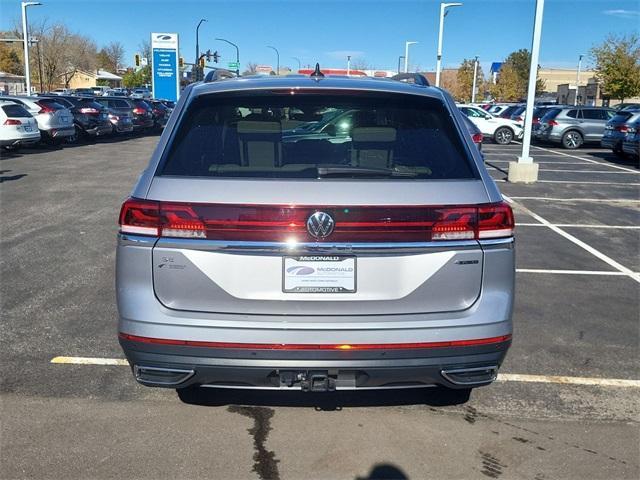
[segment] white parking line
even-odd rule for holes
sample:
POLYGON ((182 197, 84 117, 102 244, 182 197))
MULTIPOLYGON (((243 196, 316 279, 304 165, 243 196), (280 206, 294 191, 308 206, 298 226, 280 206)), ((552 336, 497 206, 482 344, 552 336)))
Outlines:
MULTIPOLYGON (((640 183, 609 182, 591 181, 576 181, 554 180, 537 180, 536 183, 568 184, 596 185, 605 185, 612 186, 610 185, 631 186, 640 186, 640 183)), ((505 183, 508 181, 505 179, 494 179, 495 182, 505 183)), ((504 174, 504 171, 495 167, 491 167, 498 171, 504 174)))
MULTIPOLYGON (((544 164, 549 165, 575 165, 590 166, 583 162, 575 162, 553 161, 554 162, 548 161, 536 161, 535 163, 542 165, 544 164)), ((495 159, 491 158, 486 160, 487 163, 508 163, 516 160, 515 158, 512 160, 507 160, 495 159)), ((628 172, 618 172, 620 173, 626 173, 628 172)))
POLYGON ((617 165, 609 164, 610 163, 605 163, 582 157, 580 157, 562 152, 555 151, 541 147, 535 146, 531 146, 534 148, 545 151, 554 153, 557 155, 565 156, 571 158, 581 160, 595 164, 601 165, 626 171, 632 173, 636 174, 640 174, 639 171, 617 165))
MULTIPOLYGON (((564 228, 580 228, 603 229, 626 229, 633 230, 640 229, 640 226, 616 225, 585 224, 553 224, 554 226, 564 228)), ((516 226, 521 227, 546 227, 546 225, 539 223, 516 223, 516 226)))
POLYGON ((100 365, 123 366, 129 366, 127 359, 106 358, 84 357, 59 356, 53 358, 50 363, 59 364, 91 365, 100 365))
MULTIPOLYGON (((640 274, 634 272, 628 268, 612 259, 596 249, 551 223, 542 217, 520 204, 519 205, 520 209, 525 213, 531 216, 539 222, 544 224, 552 230, 569 240, 581 248, 592 254, 592 255, 608 264, 617 270, 624 273, 637 282, 640 283, 640 274)), ((505 195, 502 195, 508 203, 513 203, 513 199, 505 195)))
POLYGON ((628 388, 640 388, 640 380, 617 379, 607 378, 579 377, 559 376, 537 375, 500 373, 496 381, 509 382, 522 382, 545 383, 566 384, 590 386, 627 387, 628 388))
POLYGON ((522 196, 514 196, 510 199, 517 200, 533 200, 556 201, 579 202, 609 203, 640 203, 640 200, 636 199, 618 199, 596 198, 568 198, 546 197, 522 196))
MULTIPOLYGON (((601 378, 580 377, 558 376, 519 374, 501 373, 498 376, 497 381, 502 382, 517 382, 540 383, 565 384, 592 386, 624 387, 625 388, 640 388, 640 380, 601 378)), ((93 365, 128 366, 129 364, 126 359, 110 358, 80 357, 61 357, 52 358, 51 363, 58 364, 93 365)))
POLYGON ((616 271, 602 271, 580 270, 559 270, 537 269, 516 269, 516 273, 534 273, 549 274, 572 275, 586 275, 609 276, 626 276, 627 274, 622 272, 616 271))

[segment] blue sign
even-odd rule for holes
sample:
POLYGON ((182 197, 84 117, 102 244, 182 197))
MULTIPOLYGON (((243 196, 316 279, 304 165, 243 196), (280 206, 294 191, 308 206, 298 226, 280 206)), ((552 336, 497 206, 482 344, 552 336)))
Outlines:
POLYGON ((169 33, 151 33, 152 57, 152 90, 154 98, 174 101, 178 101, 180 80, 179 76, 178 53, 178 35, 169 33))

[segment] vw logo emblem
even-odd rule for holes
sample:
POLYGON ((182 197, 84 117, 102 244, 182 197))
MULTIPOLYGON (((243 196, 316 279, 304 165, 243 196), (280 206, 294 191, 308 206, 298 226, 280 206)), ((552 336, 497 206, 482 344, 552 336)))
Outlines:
POLYGON ((331 215, 321 211, 318 211, 311 215, 308 219, 306 224, 308 233, 317 239, 325 238, 333 232, 335 225, 334 220, 331 215))

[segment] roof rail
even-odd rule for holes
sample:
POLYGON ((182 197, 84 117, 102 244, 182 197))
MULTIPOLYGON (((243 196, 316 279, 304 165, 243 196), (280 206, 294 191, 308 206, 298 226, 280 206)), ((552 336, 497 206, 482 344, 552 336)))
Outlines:
POLYGON ((216 69, 209 71, 206 75, 203 81, 204 83, 208 83, 227 79, 231 78, 235 78, 237 75, 233 72, 229 70, 216 68, 216 69))
POLYGON ((424 75, 417 73, 399 73, 391 77, 391 80, 400 81, 407 83, 412 83, 417 85, 426 86, 430 86, 430 83, 424 75))

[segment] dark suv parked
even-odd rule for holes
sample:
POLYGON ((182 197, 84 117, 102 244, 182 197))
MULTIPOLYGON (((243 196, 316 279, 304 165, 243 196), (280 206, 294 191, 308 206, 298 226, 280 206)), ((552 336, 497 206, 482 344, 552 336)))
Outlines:
POLYGON ((104 106, 96 102, 94 98, 84 97, 53 95, 46 95, 56 98, 56 102, 60 103, 70 109, 74 118, 74 124, 76 131, 76 135, 69 138, 69 141, 74 141, 84 137, 94 137, 106 135, 112 133, 112 126, 109 120, 108 111, 104 106))
POLYGON ((137 99, 128 99, 129 103, 132 104, 134 131, 141 131, 153 128, 154 126, 154 120, 152 108, 146 101, 137 99))
POLYGON ((112 133, 126 133, 134 131, 133 122, 133 104, 127 99, 119 97, 96 97, 95 101, 106 107, 109 112, 109 119, 112 126, 112 133))
POLYGON ((623 143, 632 124, 640 120, 640 107, 633 109, 628 109, 618 110, 615 115, 606 125, 604 135, 602 138, 601 144, 603 147, 611 149, 615 154, 621 157, 625 156, 623 149, 623 143))

